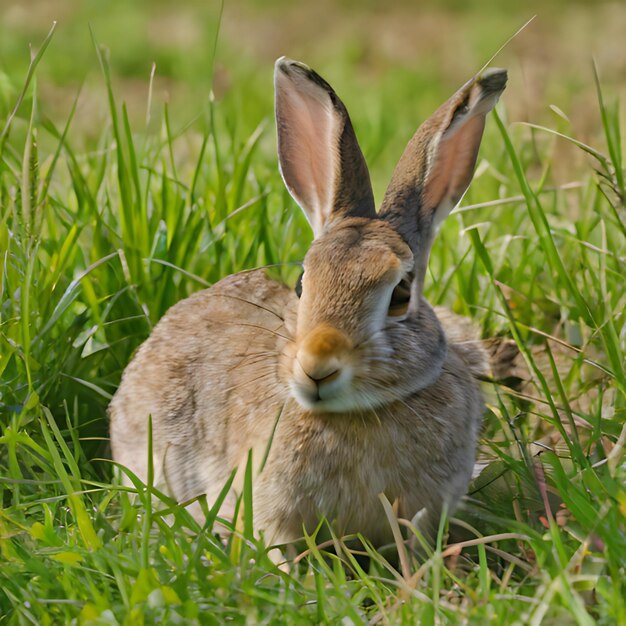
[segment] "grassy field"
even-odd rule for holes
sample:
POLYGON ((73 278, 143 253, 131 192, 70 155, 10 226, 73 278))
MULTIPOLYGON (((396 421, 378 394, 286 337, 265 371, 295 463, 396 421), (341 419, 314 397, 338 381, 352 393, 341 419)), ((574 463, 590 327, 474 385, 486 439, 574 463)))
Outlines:
POLYGON ((416 126, 532 15, 485 2, 395 2, 383 11, 375 2, 321 1, 303 7, 285 1, 208 3, 40 1, 2 3, 0 25, 0 624, 276 623, 411 624, 611 624, 626 623, 625 344, 626 191, 620 128, 624 120, 626 9, 618 3, 542 2, 540 15, 493 63, 509 68, 509 88, 488 123, 473 185, 441 232, 432 252, 426 297, 474 319, 485 336, 514 340, 521 355, 508 379, 485 385, 487 407, 479 457, 485 468, 473 485, 462 509, 442 527, 436 548, 420 559, 398 546, 403 558, 375 552, 365 541, 357 552, 337 538, 332 554, 309 536, 290 572, 277 569, 251 527, 248 507, 240 525, 225 543, 213 534, 214 511, 202 528, 172 501, 137 485, 137 497, 112 484, 105 409, 134 350, 170 305, 230 273, 264 264, 292 285, 312 235, 281 182, 276 165, 271 83, 272 61, 283 53, 304 60, 329 79, 349 107, 380 200, 397 157, 416 126))

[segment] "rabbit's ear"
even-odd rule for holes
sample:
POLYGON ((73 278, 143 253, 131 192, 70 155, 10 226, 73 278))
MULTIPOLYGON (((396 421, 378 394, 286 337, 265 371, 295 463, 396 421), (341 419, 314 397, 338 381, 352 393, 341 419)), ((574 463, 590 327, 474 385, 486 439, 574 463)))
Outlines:
POLYGON ((317 238, 330 218, 348 216, 375 217, 375 206, 368 169, 358 143, 346 108, 327 82, 305 65, 282 57, 277 60, 275 67, 275 107, 278 141, 278 154, 281 173, 288 190, 303 210, 317 238))
POLYGON ((471 181, 484 128, 486 115, 495 105, 506 85, 507 77, 506 69, 489 69, 470 80, 422 124, 409 143, 395 170, 383 201, 380 216, 388 220, 412 247, 416 260, 416 276, 418 291, 421 292, 431 244, 437 227, 461 199, 471 181))

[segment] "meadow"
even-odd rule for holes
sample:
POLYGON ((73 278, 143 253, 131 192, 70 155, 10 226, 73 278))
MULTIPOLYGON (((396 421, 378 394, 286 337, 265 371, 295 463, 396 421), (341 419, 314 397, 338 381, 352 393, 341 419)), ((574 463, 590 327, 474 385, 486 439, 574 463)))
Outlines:
POLYGON ((595 624, 626 624, 625 314, 626 188, 621 129, 624 123, 626 9, 618 2, 529 2, 523 11, 486 2, 386 3, 321 0, 309 6, 284 0, 216 2, 91 2, 27 0, 0 4, 0 624, 275 624, 595 624), (434 246, 425 288, 427 299, 474 319, 484 338, 507 342, 518 353, 510 368, 483 385, 487 407, 478 460, 483 468, 459 511, 442 523, 435 547, 418 556, 402 543, 378 553, 362 538, 358 549, 337 536, 331 546, 307 536, 292 567, 278 569, 251 524, 249 480, 242 498, 240 522, 226 541, 213 534, 215 507, 202 528, 177 504, 149 487, 122 488, 114 482, 105 409, 132 354, 171 304, 235 271, 262 266, 293 286, 312 233, 278 175, 272 112, 272 64, 282 53, 303 60, 329 79, 349 108, 379 199, 408 138, 431 111, 470 77, 538 8, 538 16, 492 63, 509 69, 509 86, 487 125, 474 180, 462 202, 445 223, 434 246))

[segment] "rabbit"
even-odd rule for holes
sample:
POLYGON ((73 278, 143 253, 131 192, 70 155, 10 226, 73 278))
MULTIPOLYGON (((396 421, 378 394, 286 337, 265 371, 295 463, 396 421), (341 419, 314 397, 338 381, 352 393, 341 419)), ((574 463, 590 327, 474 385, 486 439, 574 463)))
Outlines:
MULTIPOLYGON (((303 260, 303 273, 295 291, 272 279, 261 269, 236 273, 176 304, 164 316, 128 365, 109 407, 112 458, 146 482, 148 471, 148 422, 151 415, 154 483, 182 503, 205 493, 211 506, 235 469, 237 474, 219 515, 232 518, 250 450, 252 459, 254 525, 269 544, 286 544, 314 531, 323 517, 339 535, 359 532, 377 546, 390 542, 392 534, 379 493, 395 504, 398 515, 411 520, 419 512, 420 528, 426 535, 436 530, 444 507, 452 511, 466 491, 474 463, 483 406, 477 375, 484 371, 486 356, 471 340, 466 346, 462 326, 454 314, 442 314, 453 340, 448 340, 440 319, 422 294, 430 248, 438 226, 465 193, 472 177, 486 117, 507 84, 506 70, 489 69, 471 79, 421 125, 408 145, 395 170, 377 213, 368 170, 345 106, 328 83, 306 65, 283 57, 275 63, 275 105, 279 166, 284 183, 310 223, 314 239, 303 260)), ((203 513, 196 500, 189 508, 200 521, 203 513)))

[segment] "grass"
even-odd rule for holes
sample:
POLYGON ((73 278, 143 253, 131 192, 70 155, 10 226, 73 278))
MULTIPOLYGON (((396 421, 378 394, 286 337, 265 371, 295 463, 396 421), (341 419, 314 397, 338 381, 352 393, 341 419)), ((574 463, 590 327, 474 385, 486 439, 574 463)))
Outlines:
MULTIPOLYGON (((507 97, 489 122, 473 186, 435 243, 427 285, 428 298, 474 318, 485 336, 512 337, 520 352, 519 383, 485 385, 488 407, 480 452, 486 468, 472 486, 463 511, 441 526, 437 546, 421 560, 399 545, 400 559, 375 551, 364 539, 358 550, 335 537, 330 545, 309 536, 289 573, 277 568, 251 526, 249 478, 243 492, 240 522, 226 541, 212 533, 218 507, 208 508, 204 528, 165 495, 135 480, 133 490, 112 485, 112 464, 108 459, 105 408, 134 349, 171 304, 227 274, 257 265, 273 265, 275 274, 293 284, 310 237, 309 228, 282 186, 276 167, 270 122, 270 98, 262 80, 244 84, 238 97, 208 98, 190 123, 170 104, 160 105, 148 78, 142 87, 147 115, 130 111, 117 94, 119 74, 94 32, 91 53, 108 113, 96 131, 74 126, 82 103, 78 97, 60 123, 46 114, 48 102, 42 95, 48 54, 54 62, 57 33, 40 45, 28 68, 19 65, 13 70, 0 142, 0 439, 0 622, 13 624, 270 623, 578 623, 625 624, 626 500, 623 454, 625 431, 624 319, 625 193, 619 105, 590 68, 585 89, 596 92, 597 127, 590 139, 578 140, 566 117, 558 116, 555 128, 508 123, 507 97)), ((384 79, 389 90, 347 92, 378 194, 396 156, 387 145, 400 142, 389 124, 416 125, 413 103, 400 98, 413 88, 405 71, 384 79)), ((334 71, 345 76, 356 61, 349 50, 334 71)))

